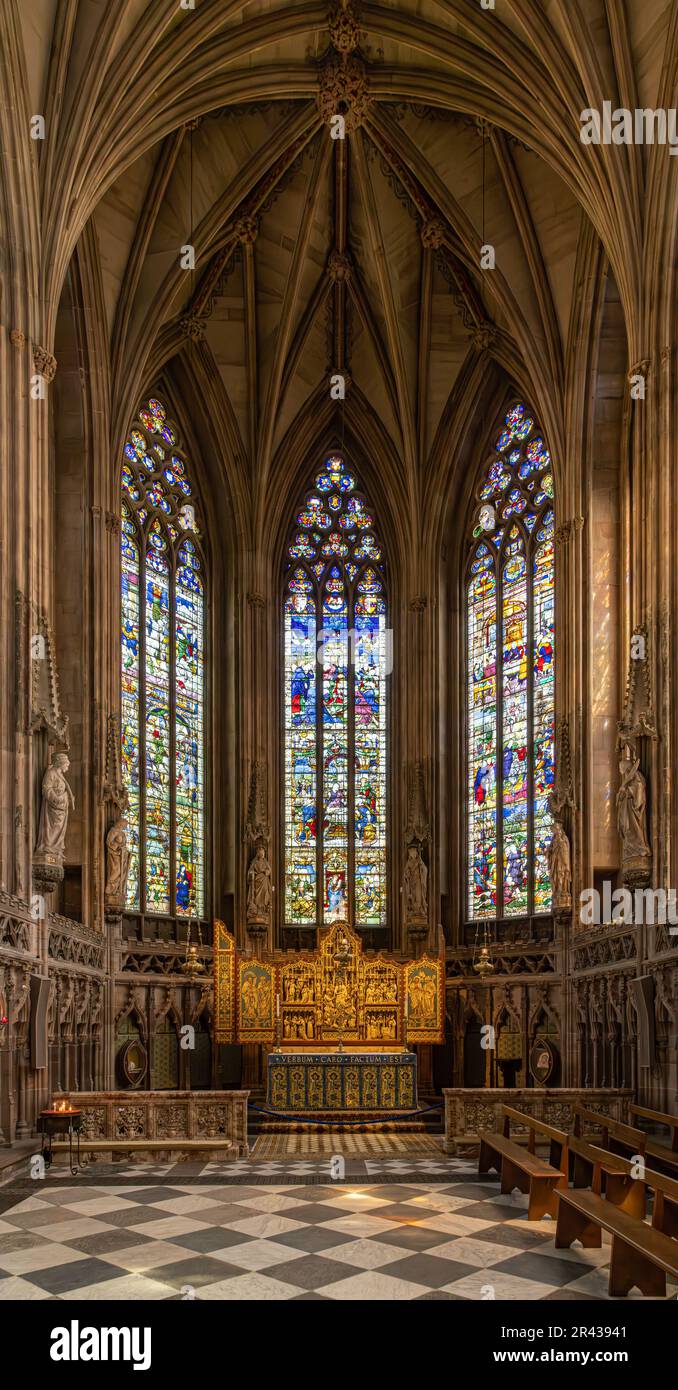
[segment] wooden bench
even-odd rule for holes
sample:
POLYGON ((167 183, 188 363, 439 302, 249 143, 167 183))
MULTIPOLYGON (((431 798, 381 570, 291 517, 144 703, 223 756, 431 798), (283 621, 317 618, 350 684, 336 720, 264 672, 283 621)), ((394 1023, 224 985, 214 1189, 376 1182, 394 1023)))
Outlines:
POLYGON ((645 1153, 677 1175, 678 1175, 678 1118, 665 1113, 656 1111, 643 1107, 632 1105, 630 1109, 633 1116, 651 1121, 656 1124, 660 1124, 670 1129, 670 1146, 643 1131, 645 1138, 645 1153))
MULTIPOLYGON (((207 1162, 219 1155, 229 1158, 237 1157, 237 1150, 232 1140, 226 1137, 220 1138, 211 1137, 203 1139, 172 1138, 140 1139, 105 1139, 89 1140, 81 1137, 80 1146, 81 1155, 93 1154, 122 1153, 128 1154, 131 1160, 137 1154, 143 1155, 177 1151, 184 1152, 194 1158, 204 1152, 207 1162)), ((55 1139, 52 1144, 52 1151, 55 1159, 69 1158, 69 1140, 55 1139)), ((76 1139, 72 1150, 76 1153, 76 1139)))
POLYGON ((602 1131, 600 1146, 612 1153, 618 1153, 620 1149, 628 1151, 632 1154, 641 1156, 645 1155, 647 1136, 643 1131, 612 1119, 607 1115, 589 1109, 578 1104, 573 1107, 574 1119, 574 1133, 576 1138, 587 1138, 581 1126, 588 1124, 602 1131))
POLYGON ((645 1217, 646 1192, 644 1179, 637 1176, 635 1165, 627 1159, 576 1137, 570 1137, 569 1150, 572 1182, 575 1189, 590 1188, 596 1195, 603 1195, 615 1205, 641 1220, 645 1217))
POLYGON ((674 1238, 678 1238, 678 1180, 650 1170, 645 1171, 645 1183, 652 1190, 653 1198, 652 1227, 674 1238))
MULTIPOLYGON (((586 1248, 601 1247, 603 1229, 612 1237, 608 1292, 611 1297, 623 1297, 636 1285, 645 1296, 666 1297, 666 1274, 678 1279, 678 1242, 663 1230, 633 1216, 606 1198, 585 1189, 558 1190, 557 1197, 558 1206, 555 1247, 559 1249, 568 1248, 576 1238, 586 1248)), ((645 1174, 645 1182, 651 1185, 656 1175, 645 1174)))
POLYGON ((529 1194, 528 1220, 539 1220, 547 1214, 556 1217, 555 1187, 567 1185, 568 1135, 509 1106, 502 1106, 503 1133, 486 1131, 480 1133, 479 1175, 494 1169, 501 1174, 501 1193, 511 1193, 516 1186, 522 1192, 529 1194), (510 1134, 511 1121, 526 1126, 528 1130, 527 1148, 511 1139, 510 1134), (550 1146, 548 1163, 535 1154, 537 1136, 548 1141, 550 1146))
POLYGON ((671 1132, 670 1151, 678 1154, 678 1117, 637 1105, 630 1104, 630 1116, 648 1120, 655 1124, 668 1128, 671 1132))

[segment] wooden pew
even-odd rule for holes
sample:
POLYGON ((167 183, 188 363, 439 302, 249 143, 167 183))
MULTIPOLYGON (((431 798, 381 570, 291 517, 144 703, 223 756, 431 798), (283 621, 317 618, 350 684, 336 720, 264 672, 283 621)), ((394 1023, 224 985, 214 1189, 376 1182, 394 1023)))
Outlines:
POLYGON ((678 1180, 646 1169, 645 1180, 653 1192, 652 1227, 678 1240, 678 1180))
POLYGON ((666 1275, 678 1278, 678 1240, 673 1237, 678 1231, 678 1183, 673 1179, 645 1170, 643 1182, 635 1185, 650 1188, 655 1196, 652 1226, 595 1192, 581 1189, 559 1190, 556 1197, 558 1206, 555 1247, 560 1249, 569 1247, 575 1239, 579 1239, 585 1248, 601 1247, 603 1229, 612 1237, 609 1283, 609 1294, 613 1297, 624 1297, 635 1285, 647 1296, 666 1297, 666 1275))
POLYGON ((670 1144, 667 1145, 642 1131, 645 1135, 646 1143, 645 1152, 656 1161, 664 1165, 678 1176, 678 1117, 662 1112, 655 1111, 646 1107, 631 1105, 630 1110, 632 1117, 649 1120, 654 1123, 664 1126, 670 1130, 670 1144))
POLYGON ((574 1119, 574 1133, 576 1138, 591 1138, 583 1131, 583 1125, 587 1124, 603 1131, 599 1146, 613 1153, 618 1153, 620 1149, 642 1156, 646 1153, 647 1135, 641 1130, 612 1119, 607 1115, 591 1110, 584 1106, 577 1104, 573 1107, 574 1119))
POLYGON ((568 1134, 507 1106, 502 1106, 503 1132, 484 1131, 480 1133, 479 1175, 493 1169, 501 1173, 501 1193, 510 1193, 517 1186, 521 1192, 529 1193, 528 1220, 538 1220, 547 1214, 556 1217, 555 1187, 567 1185, 568 1159, 568 1134), (527 1148, 510 1138, 511 1121, 526 1126, 529 1132, 527 1148), (549 1142, 549 1161, 539 1158, 535 1152, 537 1136, 549 1142))
POLYGON ((630 1116, 648 1120, 660 1126, 668 1128, 671 1132, 671 1139, 670 1148, 672 1152, 678 1153, 678 1117, 637 1105, 630 1104, 630 1116))
POLYGON ((570 1136, 569 1151, 572 1182, 575 1189, 590 1188, 596 1195, 603 1195, 615 1205, 642 1220, 645 1215, 646 1192, 644 1179, 635 1176, 635 1165, 628 1160, 576 1137, 570 1136))

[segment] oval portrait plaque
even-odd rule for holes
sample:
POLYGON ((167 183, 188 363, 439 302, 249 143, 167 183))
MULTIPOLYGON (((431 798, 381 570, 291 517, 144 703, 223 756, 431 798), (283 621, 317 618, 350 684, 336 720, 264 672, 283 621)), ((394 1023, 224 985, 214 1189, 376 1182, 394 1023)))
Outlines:
POLYGON ((545 1085, 550 1078, 554 1070, 556 1059, 556 1055, 552 1045, 546 1038, 538 1037, 531 1048, 529 1062, 531 1072, 536 1082, 541 1085, 545 1085))

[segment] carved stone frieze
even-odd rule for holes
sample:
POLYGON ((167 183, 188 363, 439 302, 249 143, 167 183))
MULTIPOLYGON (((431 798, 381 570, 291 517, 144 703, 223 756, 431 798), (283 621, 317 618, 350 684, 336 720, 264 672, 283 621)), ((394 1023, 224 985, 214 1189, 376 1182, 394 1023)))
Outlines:
MULTIPOLYGON (((3 895, 3 900, 0 906, 0 948, 7 948, 19 952, 31 952, 31 926, 22 916, 16 915, 12 912, 7 900, 10 895, 3 895)), ((18 905, 25 910, 25 903, 20 899, 16 899, 18 905)))
MULTIPOLYGON (((181 976, 181 966, 185 959, 185 948, 168 946, 166 949, 154 947, 135 947, 123 952, 120 967, 121 973, 155 976, 181 976)), ((200 956, 208 962, 211 957, 211 949, 203 947, 200 956)))
POLYGON ((615 931, 605 928, 596 927, 595 931, 585 940, 580 934, 576 939, 573 958, 575 972, 605 969, 614 964, 632 962, 636 959, 638 950, 638 940, 636 930, 615 931))
POLYGON ((114 1114, 114 1134, 116 1139, 130 1139, 147 1137, 147 1119, 149 1112, 147 1106, 130 1104, 116 1106, 114 1114))
POLYGON ((155 1106, 155 1138, 187 1138, 189 1134, 188 1125, 189 1113, 186 1105, 168 1103, 164 1104, 160 1103, 155 1106))
POLYGON ((106 1112, 103 1106, 88 1106, 82 1108, 82 1116, 81 1139, 98 1140, 106 1137, 106 1112))
MULTIPOLYGON (((555 974, 557 970, 557 958, 554 951, 536 949, 532 952, 528 951, 507 951, 495 946, 492 953, 493 976, 487 977, 492 981, 495 977, 508 976, 534 976, 555 974)), ((448 957, 446 965, 446 973, 448 981, 466 979, 475 980, 473 951, 453 951, 448 957)))
POLYGON ((53 960, 76 965, 83 965, 96 970, 103 970, 105 966, 105 944, 102 938, 97 942, 85 939, 55 925, 50 925, 49 934, 49 956, 53 960))

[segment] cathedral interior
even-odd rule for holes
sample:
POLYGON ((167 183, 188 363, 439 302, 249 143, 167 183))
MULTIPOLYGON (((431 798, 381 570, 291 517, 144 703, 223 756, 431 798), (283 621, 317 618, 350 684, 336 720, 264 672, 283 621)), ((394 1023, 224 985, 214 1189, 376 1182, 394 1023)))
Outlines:
POLYGON ((0 7, 0 477, 2 674, 0 686, 0 1299, 199 1299, 564 1301, 645 1305, 678 1295, 678 800, 678 581, 670 539, 678 512, 670 465, 676 418, 678 7, 671 0, 334 0, 2 0, 0 7), (116 1226, 114 1192, 144 1208, 116 1226), (157 1235, 143 1223, 158 1187, 157 1235))

